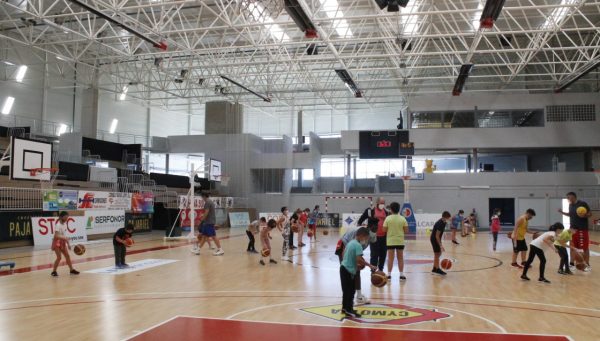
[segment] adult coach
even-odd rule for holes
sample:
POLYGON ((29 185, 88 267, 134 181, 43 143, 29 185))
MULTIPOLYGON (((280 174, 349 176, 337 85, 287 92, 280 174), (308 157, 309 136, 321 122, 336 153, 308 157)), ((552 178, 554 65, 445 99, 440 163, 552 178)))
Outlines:
POLYGON ((215 243, 218 249, 212 254, 215 256, 219 256, 225 254, 222 248, 219 240, 216 235, 215 227, 216 221, 215 205, 213 201, 209 198, 209 194, 207 192, 203 192, 201 195, 204 201, 204 213, 202 221, 201 231, 203 238, 199 246, 200 250, 206 241, 212 238, 215 243))
POLYGON ((558 211, 565 216, 568 216, 570 220, 570 228, 577 231, 573 234, 572 243, 575 248, 583 250, 583 257, 587 266, 584 271, 591 271, 589 260, 590 255, 589 248, 589 218, 591 215, 591 211, 589 205, 585 202, 577 199, 577 195, 573 192, 569 192, 566 196, 569 203, 569 211, 565 212, 560 209, 558 211), (579 207, 585 208, 587 213, 584 217, 580 217, 576 212, 579 207))
POLYGON ((370 264, 377 266, 379 271, 383 271, 386 259, 387 251, 386 232, 383 228, 383 224, 386 218, 389 214, 385 207, 385 198, 379 197, 374 208, 369 207, 362 214, 357 223, 358 226, 362 226, 365 221, 367 221, 367 226, 371 231, 376 227, 376 231, 377 238, 376 242, 370 244, 371 251, 370 264))

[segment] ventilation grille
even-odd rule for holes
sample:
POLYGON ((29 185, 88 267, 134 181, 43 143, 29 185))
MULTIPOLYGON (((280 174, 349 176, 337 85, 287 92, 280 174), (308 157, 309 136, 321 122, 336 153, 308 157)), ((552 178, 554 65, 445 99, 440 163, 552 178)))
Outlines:
POLYGON ((596 109, 595 105, 591 104, 585 104, 583 105, 555 105, 546 107, 546 118, 547 122, 566 122, 589 121, 596 121, 596 109))

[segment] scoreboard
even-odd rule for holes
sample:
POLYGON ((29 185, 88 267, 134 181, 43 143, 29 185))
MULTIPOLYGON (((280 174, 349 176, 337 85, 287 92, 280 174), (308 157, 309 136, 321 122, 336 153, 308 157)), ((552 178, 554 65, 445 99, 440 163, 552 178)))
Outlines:
POLYGON ((362 159, 388 159, 399 158, 403 155, 414 155, 414 145, 409 140, 409 130, 392 130, 390 131, 359 131, 359 157, 362 159))

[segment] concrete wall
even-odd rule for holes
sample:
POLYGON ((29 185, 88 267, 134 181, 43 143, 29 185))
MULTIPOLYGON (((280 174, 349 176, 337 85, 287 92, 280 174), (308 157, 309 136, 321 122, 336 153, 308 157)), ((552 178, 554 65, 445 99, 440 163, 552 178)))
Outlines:
MULTIPOLYGON (((479 225, 484 226, 489 226, 489 198, 516 198, 516 209, 520 208, 517 202, 535 199, 548 201, 548 217, 537 217, 536 225, 542 226, 557 218, 550 213, 557 211, 557 199, 561 199, 568 191, 576 191, 581 198, 588 198, 597 197, 600 187, 596 178, 593 173, 477 173, 475 174, 427 174, 424 181, 411 181, 410 197, 414 210, 429 213, 439 213, 445 210, 453 212, 463 209, 469 212, 475 208, 479 216, 479 225)), ((311 207, 318 203, 323 206, 325 194, 292 194, 287 202, 281 195, 261 195, 253 194, 251 198, 257 209, 262 212, 270 212, 284 205, 294 208, 299 207, 311 207)), ((368 200, 346 199, 337 199, 330 202, 330 212, 346 213, 354 211, 358 212, 364 210, 368 204, 368 200)), ((386 202, 396 201, 403 202, 403 193, 391 194, 374 194, 386 198, 386 202)), ((343 179, 338 178, 340 187, 343 179)))

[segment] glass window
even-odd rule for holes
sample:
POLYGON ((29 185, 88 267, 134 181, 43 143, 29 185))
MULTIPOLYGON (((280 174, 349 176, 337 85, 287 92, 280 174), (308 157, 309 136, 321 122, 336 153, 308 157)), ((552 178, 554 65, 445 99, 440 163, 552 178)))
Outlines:
POLYGON ((321 177, 344 177, 345 171, 344 158, 323 158, 321 161, 321 177))

